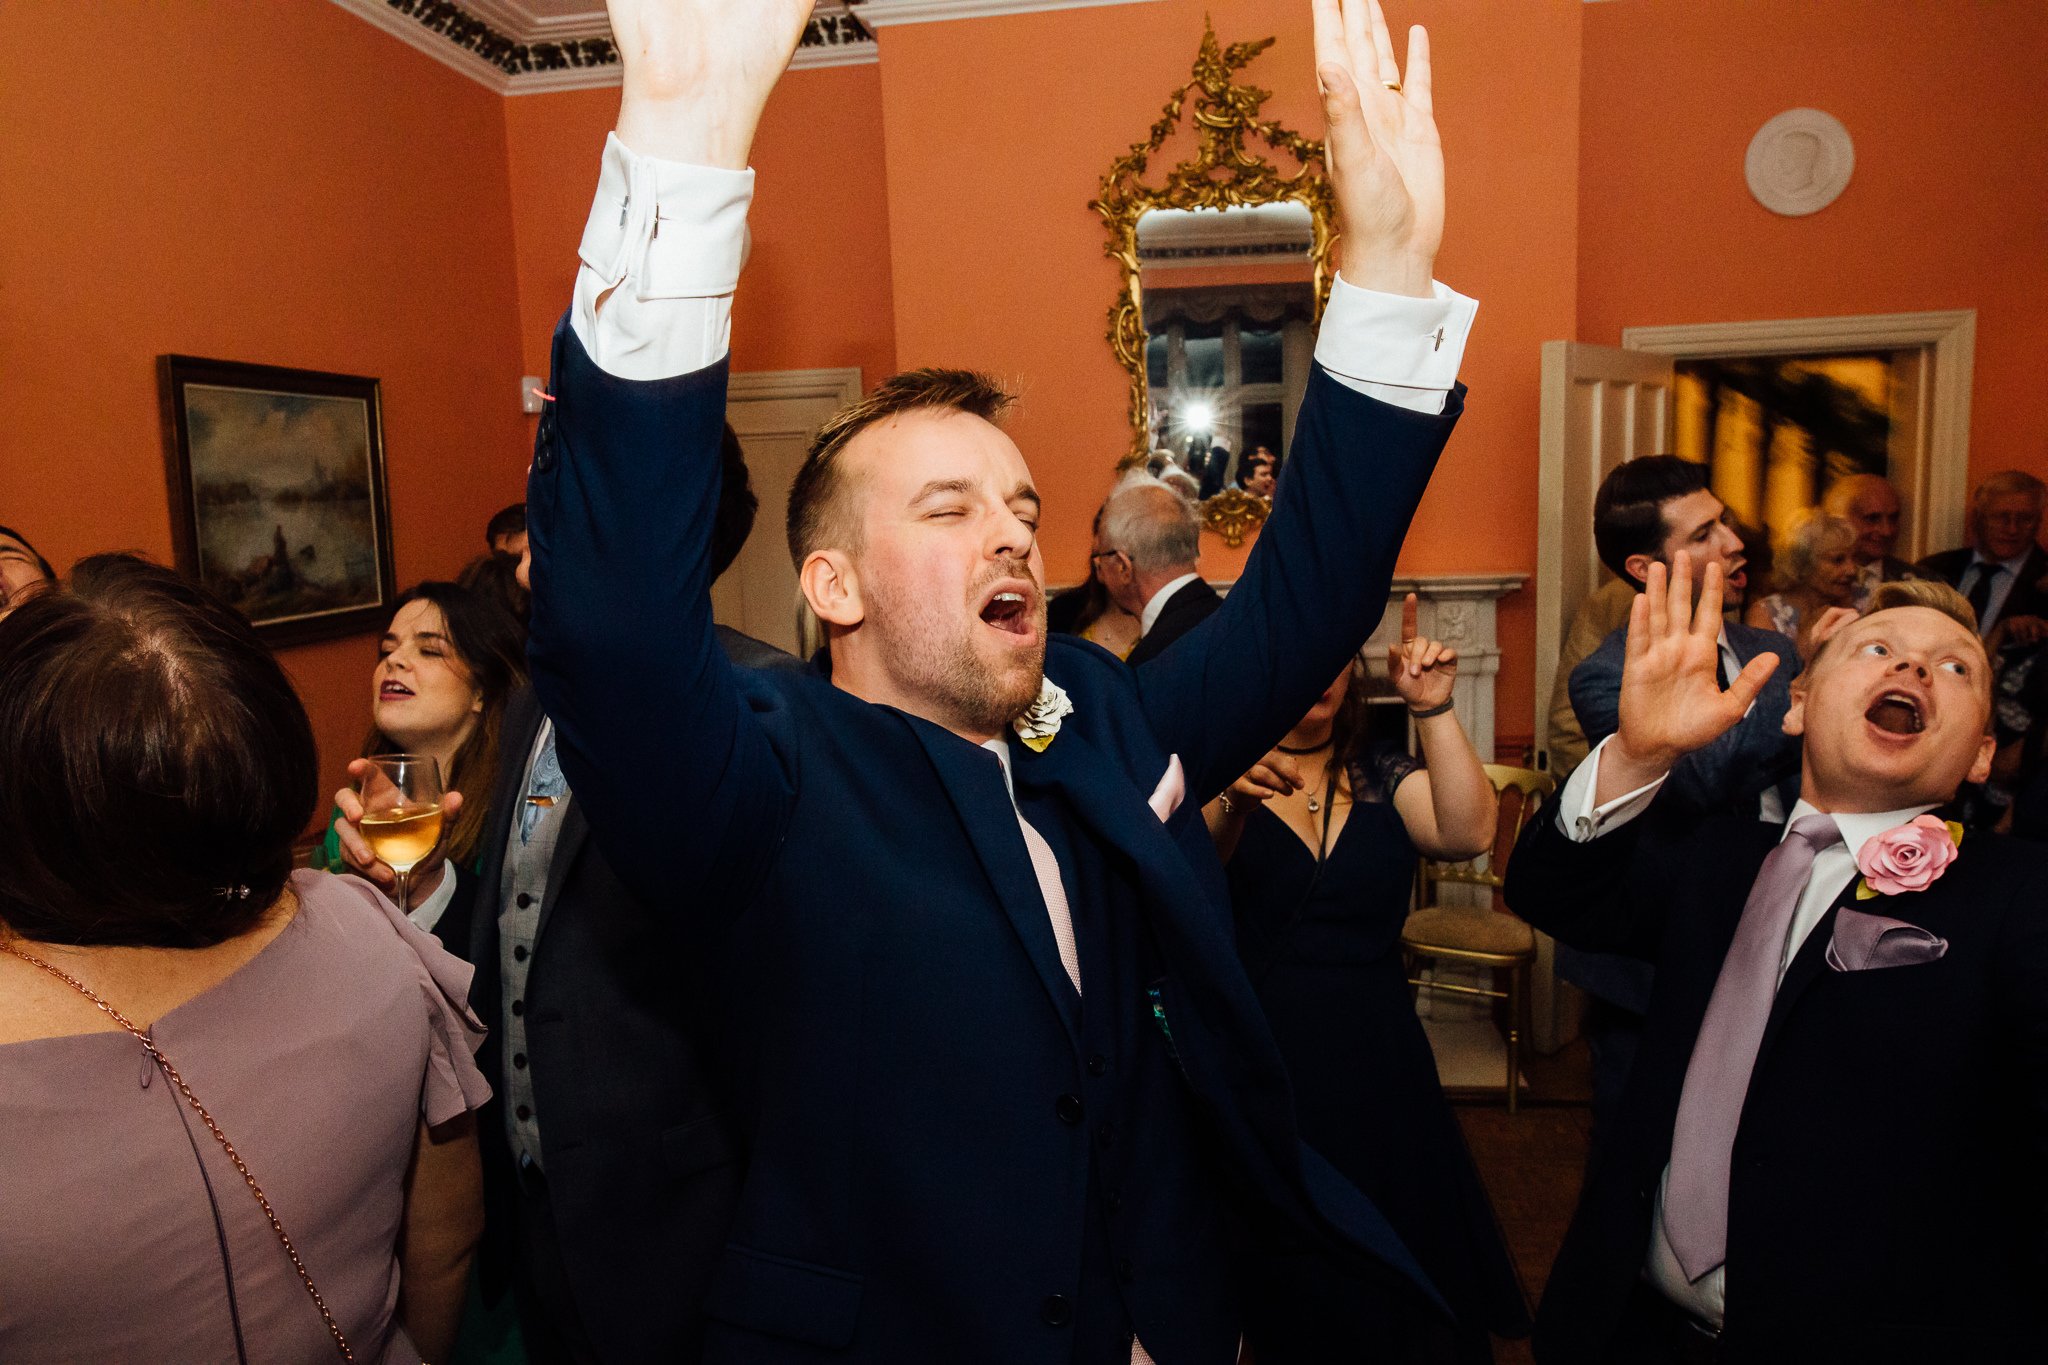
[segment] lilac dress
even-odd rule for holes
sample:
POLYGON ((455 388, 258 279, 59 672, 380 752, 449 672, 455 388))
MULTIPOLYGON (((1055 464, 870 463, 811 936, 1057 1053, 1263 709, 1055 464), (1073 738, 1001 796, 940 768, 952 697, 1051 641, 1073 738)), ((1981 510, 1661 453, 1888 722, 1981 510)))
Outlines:
MULTIPOLYGON (((302 908, 290 924, 229 978, 159 1018, 150 1032, 249 1165, 361 1363, 421 1360, 395 1319, 403 1187, 421 1119, 436 1125, 482 1106, 490 1092, 472 1057, 484 1031, 465 1003, 472 969, 447 953, 365 882, 301 870, 290 881, 302 908)), ((100 1032, 0 1045, 0 1362, 236 1362, 235 1318, 250 1362, 338 1362, 339 1350, 252 1195, 210 1132, 126 1032, 100 1032), (223 1259, 232 1264, 233 1307, 223 1259)))

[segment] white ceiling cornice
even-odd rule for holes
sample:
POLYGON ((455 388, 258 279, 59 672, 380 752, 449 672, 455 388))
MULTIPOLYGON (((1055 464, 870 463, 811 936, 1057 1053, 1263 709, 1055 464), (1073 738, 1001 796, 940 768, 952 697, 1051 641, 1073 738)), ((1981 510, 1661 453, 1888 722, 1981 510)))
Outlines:
MULTIPOLYGON (((365 0, 332 0, 337 5, 497 93, 507 95, 618 86, 622 77, 602 5, 581 9, 556 2, 559 13, 537 14, 530 0, 365 0)), ((872 34, 842 0, 820 0, 791 67, 796 70, 873 63, 879 52, 872 34)))
MULTIPOLYGON (((619 86, 622 77, 603 4, 594 0, 332 0, 336 4, 438 61, 502 95, 619 86)), ((873 27, 1138 3, 1157 0, 819 0, 791 69, 871 64, 880 58, 873 27)))
POLYGON ((1153 3, 1157 0, 855 0, 855 10, 870 26, 879 27, 906 24, 1140 3, 1153 3))

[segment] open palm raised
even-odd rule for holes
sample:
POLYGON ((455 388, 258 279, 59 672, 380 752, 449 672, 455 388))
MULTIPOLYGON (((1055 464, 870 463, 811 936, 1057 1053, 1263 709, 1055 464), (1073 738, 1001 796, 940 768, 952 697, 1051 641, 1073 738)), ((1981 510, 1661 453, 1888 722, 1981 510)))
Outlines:
POLYGON ((1717 681, 1724 572, 1719 564, 1708 565, 1696 605, 1693 600, 1691 556, 1681 550, 1667 575, 1663 565, 1651 565, 1645 589, 1633 603, 1628 630, 1616 744, 1635 763, 1667 771, 1679 758, 1712 742, 1743 719, 1778 663, 1777 655, 1765 652, 1750 661, 1723 692, 1717 681))

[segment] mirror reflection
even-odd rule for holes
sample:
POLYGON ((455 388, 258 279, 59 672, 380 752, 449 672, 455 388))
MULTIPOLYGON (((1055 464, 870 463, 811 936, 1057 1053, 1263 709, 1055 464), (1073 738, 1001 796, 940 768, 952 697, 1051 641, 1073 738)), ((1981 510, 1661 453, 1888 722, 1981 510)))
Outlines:
POLYGON ((1268 499, 1285 460, 1312 363, 1315 331, 1314 217, 1306 203, 1281 202, 1214 209, 1155 209, 1142 214, 1137 229, 1152 471, 1204 501, 1234 488, 1268 499))

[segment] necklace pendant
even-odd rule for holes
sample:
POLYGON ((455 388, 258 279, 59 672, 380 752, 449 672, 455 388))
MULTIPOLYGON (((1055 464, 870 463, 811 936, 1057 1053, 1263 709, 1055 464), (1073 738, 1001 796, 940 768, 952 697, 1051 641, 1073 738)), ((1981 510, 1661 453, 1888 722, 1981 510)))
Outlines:
POLYGON ((1308 811, 1312 814, 1319 813, 1321 806, 1319 799, 1312 795, 1308 798, 1307 807, 1308 811))

